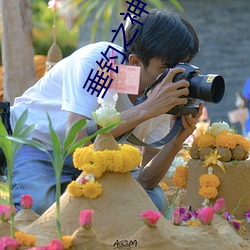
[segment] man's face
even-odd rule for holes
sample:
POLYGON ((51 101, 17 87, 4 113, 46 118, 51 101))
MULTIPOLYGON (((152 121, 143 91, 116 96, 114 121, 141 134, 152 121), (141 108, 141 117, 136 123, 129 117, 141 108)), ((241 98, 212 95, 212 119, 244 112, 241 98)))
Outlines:
POLYGON ((140 91, 144 90, 147 86, 154 82, 158 76, 166 70, 166 66, 163 63, 161 59, 157 58, 152 58, 149 62, 149 64, 147 68, 145 69, 142 62, 140 60, 139 66, 141 67, 140 82, 140 91))

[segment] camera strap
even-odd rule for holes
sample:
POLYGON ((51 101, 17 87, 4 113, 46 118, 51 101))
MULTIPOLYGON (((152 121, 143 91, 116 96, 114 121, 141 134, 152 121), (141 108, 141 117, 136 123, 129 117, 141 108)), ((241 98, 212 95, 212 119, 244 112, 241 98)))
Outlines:
POLYGON ((125 141, 125 140, 130 143, 137 146, 157 147, 158 147, 166 144, 174 138, 182 127, 182 122, 181 117, 177 117, 177 118, 172 129, 170 131, 165 137, 158 141, 148 144, 142 141, 135 136, 132 132, 132 130, 119 137, 117 140, 118 143, 121 143, 125 141))

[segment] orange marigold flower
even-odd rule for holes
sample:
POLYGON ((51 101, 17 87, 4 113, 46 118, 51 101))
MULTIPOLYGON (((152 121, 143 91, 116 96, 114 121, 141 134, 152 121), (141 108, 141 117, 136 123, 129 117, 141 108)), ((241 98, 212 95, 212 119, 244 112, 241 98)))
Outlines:
POLYGON ((218 194, 217 188, 212 186, 208 187, 202 186, 199 190, 199 194, 204 198, 210 199, 214 199, 218 194))
POLYGON ((201 148, 215 147, 215 139, 212 135, 206 134, 202 134, 199 138, 198 143, 198 147, 201 148))
POLYGON ((250 141, 248 139, 241 135, 237 134, 233 135, 235 136, 235 139, 237 144, 242 146, 244 149, 244 150, 248 152, 250 149, 250 141))
POLYGON ((24 233, 20 231, 16 231, 14 235, 16 240, 20 243, 21 246, 25 246, 29 247, 37 245, 36 244, 36 237, 33 235, 24 233))
POLYGON ((199 181, 201 187, 213 187, 217 188, 220 184, 220 180, 219 179, 216 175, 212 174, 204 174, 200 176, 199 181))
POLYGON ((71 236, 62 236, 62 241, 63 247, 64 249, 68 249, 72 246, 72 242, 73 240, 71 236))
POLYGON ((178 187, 182 188, 186 188, 187 186, 188 170, 189 169, 184 166, 178 166, 177 168, 176 166, 176 171, 172 178, 173 184, 178 187))
POLYGON ((160 182, 160 185, 163 190, 166 191, 168 190, 168 185, 164 182, 160 182))
POLYGON ((224 147, 230 149, 234 149, 237 143, 237 137, 236 139, 235 134, 233 134, 227 131, 224 131, 220 132, 220 133, 216 135, 215 140, 216 147, 224 147))

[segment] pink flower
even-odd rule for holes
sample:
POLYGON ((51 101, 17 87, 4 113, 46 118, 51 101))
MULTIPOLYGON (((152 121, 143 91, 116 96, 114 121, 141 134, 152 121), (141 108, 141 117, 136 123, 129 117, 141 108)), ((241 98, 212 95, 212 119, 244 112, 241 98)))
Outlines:
POLYGON ((48 3, 48 8, 52 10, 52 11, 56 10, 56 9, 61 7, 61 3, 60 0, 50 0, 48 3))
POLYGON ((241 225, 240 222, 239 222, 235 220, 234 220, 231 222, 235 229, 239 230, 241 225))
POLYGON ((177 208, 173 210, 171 218, 171 222, 175 225, 179 225, 182 221, 181 215, 180 214, 180 210, 177 208))
POLYGON ((81 183, 82 181, 82 185, 83 185, 87 182, 90 181, 84 177, 83 176, 81 183))
POLYGON ((92 226, 93 216, 91 215, 95 212, 92 210, 84 210, 80 212, 80 219, 79 217, 80 226, 84 227, 86 229, 90 229, 92 226))
POLYGON ((32 197, 28 194, 24 194, 21 198, 21 207, 24 209, 30 209, 32 207, 33 201, 32 197))
POLYGON ((212 221, 214 217, 214 211, 213 207, 204 207, 199 210, 197 218, 198 218, 201 223, 207 225, 211 225, 212 221))
MULTIPOLYGON (((10 206, 6 205, 1 205, 0 203, 0 220, 4 221, 8 221, 10 218, 11 217, 10 212, 10 206)), ((14 209, 14 213, 16 211, 15 207, 14 209)))
POLYGON ((19 244, 19 242, 15 239, 13 239, 9 237, 3 237, 1 238, 0 239, 0 249, 2 250, 6 249, 11 250, 16 250, 18 248, 19 244))
POLYGON ((214 209, 215 213, 216 213, 220 215, 225 211, 225 199, 223 198, 219 198, 218 200, 217 198, 215 205, 214 204, 214 209))
POLYGON ((57 239, 53 239, 55 240, 51 240, 50 244, 46 246, 48 250, 63 250, 63 245, 61 241, 57 239))
POLYGON ((140 217, 142 217, 145 224, 149 226, 155 226, 157 222, 162 215, 160 212, 157 212, 152 210, 148 210, 142 213, 140 213, 140 217))

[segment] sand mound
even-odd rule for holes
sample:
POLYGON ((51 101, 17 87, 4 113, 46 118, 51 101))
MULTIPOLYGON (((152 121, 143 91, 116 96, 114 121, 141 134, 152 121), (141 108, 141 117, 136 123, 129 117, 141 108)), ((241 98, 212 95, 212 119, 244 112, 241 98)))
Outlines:
MULTIPOLYGON (((152 249, 162 250, 169 249, 190 249, 194 250, 207 249, 250 249, 250 243, 237 234, 234 230, 225 220, 218 216, 215 216, 212 226, 187 227, 183 226, 174 226, 162 216, 158 222, 156 228, 151 228, 145 225, 138 214, 149 209, 157 210, 156 208, 146 193, 129 172, 124 174, 116 173, 105 173, 99 180, 103 187, 103 193, 98 199, 78 198, 73 198, 66 192, 61 198, 61 220, 63 235, 74 235, 73 245, 72 249, 83 249, 83 245, 92 250, 125 249, 147 250, 152 249), (85 230, 79 229, 79 213, 84 209, 90 209, 94 210, 94 220, 92 230, 85 230)), ((29 225, 25 225, 23 222, 19 224, 17 219, 16 227, 20 230, 37 236, 37 245, 44 245, 49 243, 51 239, 57 238, 55 216, 55 204, 41 216, 29 225)))

